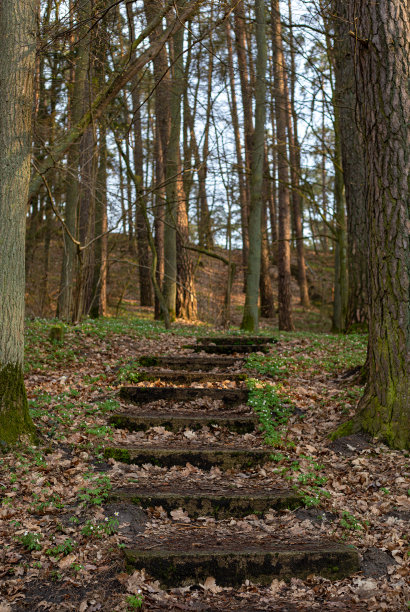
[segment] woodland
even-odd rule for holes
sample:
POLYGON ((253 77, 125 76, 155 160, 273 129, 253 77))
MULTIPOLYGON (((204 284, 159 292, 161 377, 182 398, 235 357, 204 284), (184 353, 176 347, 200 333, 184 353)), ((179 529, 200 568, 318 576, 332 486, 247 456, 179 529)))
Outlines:
POLYGON ((409 610, 410 454, 410 196, 410 18, 406 0, 9 0, 0 9, 0 612, 31 610, 119 611, 144 610, 246 611, 369 610, 409 610))

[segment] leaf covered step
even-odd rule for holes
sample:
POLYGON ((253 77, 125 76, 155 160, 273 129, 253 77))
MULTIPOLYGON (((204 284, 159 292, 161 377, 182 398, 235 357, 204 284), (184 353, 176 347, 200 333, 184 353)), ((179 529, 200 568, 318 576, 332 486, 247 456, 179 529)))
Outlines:
POLYGON ((234 344, 222 344, 218 345, 214 344, 197 344, 195 345, 184 345, 183 348, 187 349, 191 349, 198 353, 199 352, 203 352, 213 354, 224 354, 228 355, 232 354, 248 354, 258 352, 268 353, 270 349, 270 345, 234 344))
POLYGON ((266 463, 270 460, 272 452, 268 450, 252 449, 239 447, 226 449, 225 447, 199 448, 166 448, 156 447, 114 446, 104 448, 104 457, 113 459, 128 464, 151 464, 163 467, 170 467, 175 465, 184 466, 188 463, 205 470, 209 470, 213 467, 218 467, 225 470, 233 468, 244 469, 266 463))
POLYGON ((171 401, 175 402, 180 401, 194 401, 200 399, 218 400, 223 402, 225 406, 230 406, 247 403, 249 395, 248 389, 215 389, 203 388, 181 387, 153 387, 123 386, 120 391, 120 396, 124 399, 132 401, 133 403, 144 404, 161 400, 171 401))
POLYGON ((221 336, 197 337, 197 344, 209 345, 213 344, 218 345, 264 345, 268 344, 277 343, 278 339, 274 337, 264 336, 235 336, 230 335, 226 336, 221 336))
POLYGON ((150 488, 146 488, 135 486, 118 489, 112 493, 111 499, 140 505, 144 508, 160 506, 166 511, 170 512, 175 509, 181 508, 188 513, 190 517, 195 518, 199 516, 211 516, 217 519, 240 518, 253 514, 264 514, 270 509, 278 510, 287 509, 294 509, 302 505, 300 496, 293 490, 272 490, 268 492, 244 492, 240 490, 233 490, 228 488, 215 494, 205 490, 201 490, 201 486, 199 482, 197 487, 187 487, 183 489, 179 488, 178 491, 154 491, 150 488))
POLYGON ((145 355, 138 358, 139 364, 144 367, 159 367, 174 370, 182 370, 180 369, 205 371, 214 370, 217 368, 225 370, 227 368, 244 365, 246 360, 240 357, 213 357, 190 355, 185 356, 177 355, 167 355, 163 356, 149 355, 145 355))
POLYGON ((269 536, 255 544, 251 536, 224 542, 223 546, 219 547, 217 542, 206 542, 206 535, 202 530, 198 533, 184 533, 168 542, 164 537, 158 543, 158 548, 153 548, 154 538, 145 541, 139 537, 134 547, 123 549, 128 567, 139 570, 143 569, 164 587, 169 588, 204 583, 209 576, 214 577, 217 585, 234 587, 239 586, 247 580, 257 584, 268 585, 276 578, 288 580, 292 578, 304 579, 313 574, 332 579, 344 578, 358 571, 359 567, 358 551, 352 547, 329 541, 280 541, 269 536))
POLYGON ((137 414, 134 412, 127 412, 113 414, 108 421, 117 428, 126 429, 130 431, 146 431, 153 427, 164 427, 167 431, 177 432, 182 431, 187 428, 195 431, 205 426, 210 427, 214 426, 225 427, 231 431, 242 434, 252 432, 257 429, 259 421, 257 417, 239 415, 219 416, 204 413, 187 415, 172 415, 168 412, 167 414, 137 414))
POLYGON ((143 381, 154 381, 158 380, 175 383, 181 383, 190 384, 198 382, 223 382, 228 381, 238 383, 246 380, 249 374, 247 373, 229 373, 201 372, 177 370, 173 371, 161 370, 136 369, 134 373, 138 375, 138 380, 143 381))

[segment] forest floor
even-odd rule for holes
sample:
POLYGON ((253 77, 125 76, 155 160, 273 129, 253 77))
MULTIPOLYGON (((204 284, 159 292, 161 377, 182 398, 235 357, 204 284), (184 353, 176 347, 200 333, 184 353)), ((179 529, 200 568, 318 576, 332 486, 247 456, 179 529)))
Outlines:
MULTIPOLYGON (((52 321, 34 320, 26 324, 26 381, 32 416, 39 431, 39 445, 0 456, 0 612, 18 612, 26 610, 125 611, 140 608, 147 610, 237 611, 384 610, 396 612, 409 609, 409 527, 410 523, 409 454, 388 449, 383 443, 357 436, 330 443, 329 434, 351 414, 363 390, 353 373, 365 360, 367 338, 363 335, 338 336, 305 332, 282 333, 269 329, 280 340, 265 357, 255 358, 261 375, 270 374, 276 393, 297 408, 285 425, 268 464, 247 470, 203 471, 189 464, 166 469, 149 464, 129 466, 103 457, 104 446, 131 440, 140 444, 197 445, 211 440, 230 445, 232 434, 222 429, 211 433, 209 428, 172 434, 159 427, 133 435, 107 424, 110 414, 121 407, 118 388, 133 376, 140 355, 188 353, 181 347, 197 335, 210 333, 210 327, 176 324, 170 333, 148 318, 132 316, 85 322, 67 330, 62 344, 48 340, 52 321), (164 590, 144 572, 127 573, 122 548, 131 539, 152 539, 152 546, 170 533, 200 533, 205 526, 220 542, 242 533, 256 540, 263 534, 322 536, 357 547, 361 557, 361 573, 335 582, 312 575, 305 581, 293 579, 288 583, 276 580, 264 588, 247 582, 239 588, 221 588, 210 576, 203 584, 164 590), (306 506, 294 511, 270 512, 237 520, 194 519, 181 509, 168 514, 160 507, 149 509, 146 513, 110 500, 112 489, 134 483, 157 490, 166 483, 176 487, 199 480, 216 489, 228 479, 232 487, 264 491, 274 488, 296 486, 306 506)), ((243 435, 244 444, 259 447, 267 443, 262 433, 243 435)))

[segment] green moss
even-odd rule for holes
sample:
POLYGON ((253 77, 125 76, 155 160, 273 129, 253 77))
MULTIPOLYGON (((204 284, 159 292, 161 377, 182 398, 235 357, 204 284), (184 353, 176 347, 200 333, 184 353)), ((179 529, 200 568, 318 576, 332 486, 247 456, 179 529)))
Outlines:
POLYGON ((61 325, 55 325, 50 328, 50 332, 49 337, 51 342, 56 343, 61 343, 64 341, 65 333, 65 328, 61 325))
POLYGON ((331 440, 334 440, 351 435, 351 434, 355 433, 356 429, 354 421, 352 419, 343 423, 333 432, 329 436, 331 440))
POLYGON ((34 425, 29 414, 26 392, 24 383, 23 370, 21 366, 10 364, 0 369, 0 445, 4 451, 8 445, 13 445, 17 443, 25 443, 34 442, 36 438, 34 425))
POLYGON ((144 356, 139 358, 139 362, 141 366, 147 367, 151 367, 158 366, 160 360, 156 357, 146 356, 144 356))
POLYGON ((131 464, 131 459, 129 451, 125 449, 108 447, 104 451, 104 458, 112 458, 119 462, 122 462, 127 464, 131 464))

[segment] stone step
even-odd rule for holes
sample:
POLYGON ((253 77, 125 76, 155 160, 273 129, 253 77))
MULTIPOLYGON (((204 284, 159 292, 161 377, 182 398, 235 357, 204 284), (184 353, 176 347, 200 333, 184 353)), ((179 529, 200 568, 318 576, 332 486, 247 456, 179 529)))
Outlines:
POLYGON ((216 368, 224 369, 235 366, 245 365, 246 359, 241 357, 211 357, 192 355, 183 356, 179 355, 153 356, 146 355, 138 358, 139 364, 144 367, 159 367, 174 370, 178 370, 185 369, 190 371, 194 370, 207 371, 213 370, 216 368))
POLYGON ((184 466, 188 463, 204 470, 209 470, 213 467, 218 467, 225 470, 233 468, 240 469, 245 469, 269 462, 272 455, 272 450, 265 450, 240 447, 228 448, 215 445, 211 447, 199 448, 191 447, 169 448, 150 446, 113 446, 104 448, 104 455, 105 459, 113 458, 118 461, 129 464, 144 464, 148 463, 162 467, 169 467, 177 465, 184 466))
POLYGON ((184 345, 183 348, 186 349, 190 349, 196 352, 203 352, 211 354, 224 354, 228 355, 233 354, 248 354, 258 352, 268 353, 270 349, 270 345, 254 345, 246 344, 242 345, 236 344, 215 345, 207 344, 195 345, 184 345))
POLYGON ((200 490, 201 486, 199 482, 195 489, 189 488, 175 492, 170 491, 158 492, 153 492, 152 488, 142 488, 137 486, 120 488, 114 491, 111 496, 112 500, 136 504, 144 508, 162 506, 165 511, 170 512, 175 509, 181 508, 188 513, 190 518, 196 518, 200 516, 211 516, 219 520, 231 518, 241 518, 253 514, 263 515, 270 510, 296 509, 302 505, 300 496, 293 490, 272 490, 267 493, 252 492, 244 493, 238 489, 234 490, 227 488, 215 494, 200 490))
POLYGON ((200 399, 217 400, 221 401, 227 406, 232 406, 240 404, 246 404, 249 396, 249 391, 246 389, 224 389, 204 388, 182 387, 144 387, 131 385, 133 386, 123 386, 120 390, 120 397, 137 404, 145 404, 161 400, 176 402, 185 402, 194 401, 200 399))
POLYGON ((262 345, 276 343, 278 342, 278 339, 274 337, 264 336, 231 336, 219 336, 197 337, 196 339, 198 344, 208 345, 212 344, 219 345, 262 345))
POLYGON ((175 433, 185 429, 198 430, 205 426, 210 427, 214 425, 221 427, 225 427, 230 430, 240 434, 251 433, 257 429, 259 421, 257 417, 240 415, 220 416, 214 416, 208 413, 203 413, 186 415, 156 414, 137 414, 134 412, 126 412, 122 413, 115 413, 109 417, 109 422, 117 428, 126 429, 130 431, 146 431, 152 427, 163 427, 167 430, 175 433))
POLYGON ((238 373, 225 373, 203 372, 199 372, 179 370, 170 371, 162 370, 136 369, 135 372, 141 381, 154 381, 159 380, 174 383, 182 383, 189 384, 201 382, 223 382, 228 380, 237 383, 244 381, 248 378, 250 372, 238 373))
POLYGON ((195 533, 184 538, 182 534, 178 542, 162 540, 155 549, 155 539, 149 538, 144 542, 140 537, 135 547, 125 548, 124 552, 128 569, 145 570, 152 577, 158 580, 163 588, 171 588, 204 583, 207 578, 211 576, 215 579, 217 585, 228 587, 238 587, 247 580, 262 585, 269 585, 274 578, 289 580, 293 578, 305 579, 310 575, 319 575, 329 579, 341 579, 351 575, 359 570, 359 559, 357 550, 346 545, 328 541, 280 541, 271 534, 266 536, 265 542, 258 540, 257 545, 251 535, 247 537, 247 541, 232 541, 228 544, 221 542, 221 546, 211 543, 205 547, 196 546, 204 536, 200 529, 195 533))

